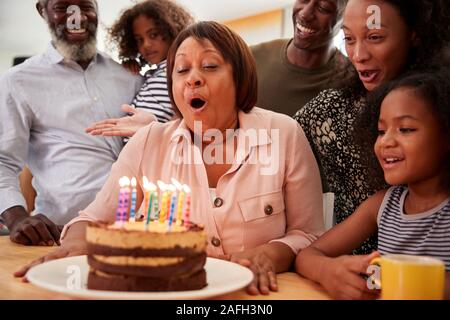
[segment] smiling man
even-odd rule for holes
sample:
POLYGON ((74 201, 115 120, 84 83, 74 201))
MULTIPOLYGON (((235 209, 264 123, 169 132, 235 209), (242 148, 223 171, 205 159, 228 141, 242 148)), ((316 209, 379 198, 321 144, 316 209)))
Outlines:
POLYGON ((52 40, 45 52, 6 72, 0 79, 0 218, 10 231, 11 241, 27 245, 52 245, 59 242, 60 226, 73 218, 93 200, 106 178, 122 147, 121 138, 103 139, 85 134, 83 130, 93 122, 103 119, 123 116, 120 106, 132 100, 142 83, 142 79, 129 73, 107 56, 96 49, 96 34, 98 22, 98 6, 96 0, 39 0, 35 7, 48 25, 52 40), (34 175, 33 185, 36 190, 35 210, 30 217, 25 210, 26 205, 19 186, 18 175, 24 165, 28 165, 34 175))
POLYGON ((258 80, 258 99, 257 106, 292 116, 311 99, 317 95, 320 91, 331 87, 331 79, 339 72, 344 71, 348 60, 333 46, 333 38, 338 33, 341 23, 342 15, 346 0, 297 0, 294 5, 292 15, 294 30, 294 37, 290 39, 280 39, 262 43, 251 48, 257 64, 258 80))

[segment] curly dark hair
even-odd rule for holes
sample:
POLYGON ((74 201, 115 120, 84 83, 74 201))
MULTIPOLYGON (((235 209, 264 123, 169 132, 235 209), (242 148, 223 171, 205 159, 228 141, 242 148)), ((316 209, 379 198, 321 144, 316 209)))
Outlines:
POLYGON ((118 47, 119 55, 119 59, 124 60, 128 60, 133 59, 137 60, 142 64, 146 63, 139 55, 137 44, 134 37, 133 30, 133 22, 139 15, 144 15, 148 18, 153 20, 164 38, 168 40, 169 44, 173 41, 180 32, 190 24, 195 21, 188 11, 171 0, 147 0, 137 4, 123 12, 120 17, 109 30, 110 43, 114 44, 118 47))
MULTIPOLYGON (((412 48, 403 74, 413 70, 425 70, 429 67, 432 57, 439 55, 450 46, 450 8, 448 0, 382 0, 396 8, 411 31, 414 31, 419 42, 418 45, 412 48)), ((362 83, 355 68, 352 66, 348 69, 350 74, 341 81, 340 89, 348 96, 364 96, 367 92, 362 83)))
MULTIPOLYGON (((373 148, 378 135, 378 122, 381 105, 386 96, 392 91, 401 88, 410 88, 420 97, 430 103, 432 110, 430 110, 434 115, 447 139, 450 141, 450 66, 439 67, 431 68, 426 71, 418 72, 410 72, 395 80, 385 83, 368 95, 367 106, 359 115, 355 123, 354 137, 355 141, 362 151, 361 155, 363 160, 369 169, 369 185, 380 185, 380 181, 384 181, 383 172, 374 153, 373 148)), ((447 174, 444 180, 444 188, 450 188, 450 152, 448 152, 445 164, 447 174)))

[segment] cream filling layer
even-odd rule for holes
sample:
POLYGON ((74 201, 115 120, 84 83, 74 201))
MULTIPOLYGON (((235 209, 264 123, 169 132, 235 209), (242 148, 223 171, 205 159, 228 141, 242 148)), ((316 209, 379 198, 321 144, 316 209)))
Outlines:
POLYGON ((203 252, 206 247, 206 235, 204 231, 188 231, 180 233, 178 232, 157 233, 142 231, 129 231, 118 229, 110 229, 88 226, 86 233, 86 239, 88 243, 122 249, 129 249, 138 248, 159 250, 160 249, 172 249, 176 247, 184 249, 190 249, 196 252, 203 252))
POLYGON ((92 255, 98 261, 107 264, 121 266, 127 266, 150 267, 160 267, 173 265, 178 264, 184 261, 184 257, 141 257, 119 256, 108 256, 92 255))

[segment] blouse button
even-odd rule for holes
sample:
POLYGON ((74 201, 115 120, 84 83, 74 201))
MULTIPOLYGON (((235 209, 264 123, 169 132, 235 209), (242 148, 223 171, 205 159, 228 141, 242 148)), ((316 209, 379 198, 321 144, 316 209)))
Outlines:
POLYGON ((218 208, 222 206, 223 204, 223 199, 222 199, 218 197, 218 199, 217 197, 214 201, 214 206, 218 208))
POLYGON ((219 239, 215 237, 213 237, 211 241, 211 242, 213 246, 218 247, 222 244, 221 243, 220 239, 219 239))
POLYGON ((265 214, 267 215, 271 215, 273 212, 273 207, 271 205, 267 205, 264 210, 265 214))

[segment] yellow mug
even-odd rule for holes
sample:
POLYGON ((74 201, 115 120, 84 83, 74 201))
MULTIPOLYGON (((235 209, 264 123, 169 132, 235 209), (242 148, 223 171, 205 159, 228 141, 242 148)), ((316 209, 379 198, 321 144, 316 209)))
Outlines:
MULTIPOLYGON (((372 260, 370 265, 378 265, 381 269, 381 282, 378 282, 381 288, 381 298, 385 300, 441 300, 444 298, 445 276, 445 264, 440 260, 432 257, 397 254, 387 254, 372 260)), ((375 269, 375 273, 371 277, 376 284, 380 273, 375 269)))

